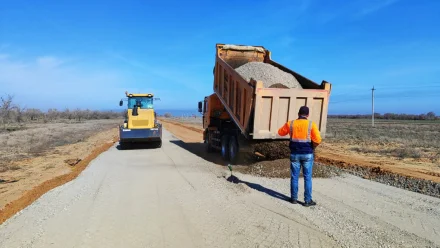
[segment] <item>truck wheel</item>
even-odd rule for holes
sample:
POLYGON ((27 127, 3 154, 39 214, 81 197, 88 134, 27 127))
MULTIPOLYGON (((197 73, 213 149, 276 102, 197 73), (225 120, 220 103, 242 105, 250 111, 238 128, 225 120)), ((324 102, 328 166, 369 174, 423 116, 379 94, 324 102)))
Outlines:
POLYGON ((213 148, 210 143, 209 140, 211 134, 208 132, 206 133, 206 137, 205 144, 206 152, 211 153, 213 150, 213 148))
POLYGON ((156 144, 156 148, 161 148, 162 146, 162 141, 158 141, 156 144))
POLYGON ((229 161, 229 136, 227 135, 223 135, 221 139, 221 154, 223 159, 227 161, 228 159, 229 161))
POLYGON ((119 149, 122 150, 127 150, 129 148, 129 144, 126 142, 119 142, 119 149))
POLYGON ((236 164, 239 159, 239 151, 238 142, 236 136, 230 136, 229 141, 229 157, 232 164, 236 164))

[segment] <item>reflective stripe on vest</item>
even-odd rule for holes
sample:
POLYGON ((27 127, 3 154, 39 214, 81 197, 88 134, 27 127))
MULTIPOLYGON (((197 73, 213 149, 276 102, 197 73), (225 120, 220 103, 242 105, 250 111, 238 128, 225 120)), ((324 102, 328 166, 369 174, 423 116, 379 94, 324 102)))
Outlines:
POLYGON ((292 120, 290 124, 290 140, 293 142, 300 142, 304 143, 311 142, 311 137, 312 121, 309 121, 308 127, 308 131, 306 139, 301 139, 293 138, 293 128, 294 120, 292 120))

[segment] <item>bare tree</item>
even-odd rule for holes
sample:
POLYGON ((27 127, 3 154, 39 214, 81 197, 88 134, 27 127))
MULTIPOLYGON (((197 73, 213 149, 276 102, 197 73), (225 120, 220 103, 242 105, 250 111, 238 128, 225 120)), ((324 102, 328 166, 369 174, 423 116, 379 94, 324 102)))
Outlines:
POLYGON ((16 122, 21 123, 25 121, 25 116, 26 108, 22 108, 18 106, 16 106, 16 114, 15 119, 16 117, 16 122))
POLYGON ((41 110, 33 108, 29 109, 27 109, 25 113, 26 116, 28 120, 33 121, 35 121, 39 119, 43 116, 43 112, 41 110))
POLYGON ((60 114, 60 113, 57 109, 53 108, 50 109, 49 108, 46 114, 47 119, 51 121, 53 121, 59 118, 60 114))
POLYGON ((93 118, 93 116, 92 111, 91 111, 88 109, 82 111, 83 115, 83 118, 87 120, 89 120, 93 118))
POLYGON ((62 113, 61 111, 61 118, 70 120, 74 118, 73 113, 74 112, 70 111, 67 107, 62 113))
POLYGON ((14 96, 12 95, 8 95, 4 97, 0 97, 1 102, 0 103, 0 119, 3 125, 5 125, 9 123, 11 121, 12 113, 16 107, 15 105, 14 107, 13 100, 14 96))
POLYGON ((80 109, 79 108, 74 111, 73 112, 73 118, 78 120, 80 123, 83 118, 84 120, 84 112, 80 109))
POLYGON ((430 120, 435 120, 436 118, 436 116, 434 112, 428 112, 427 114, 427 118, 430 120))
POLYGON ((21 108, 13 102, 15 96, 11 95, 0 96, 0 125, 2 125, 5 129, 7 125, 11 123, 20 123, 39 121, 43 120, 44 122, 51 121, 55 121, 59 119, 66 119, 70 120, 75 119, 80 122, 84 120, 100 119, 104 119, 121 118, 121 112, 105 111, 93 111, 88 109, 82 110, 78 108, 72 112, 67 108, 62 112, 55 108, 51 108, 46 112, 41 111, 40 109, 32 108, 27 109, 25 108, 21 108))

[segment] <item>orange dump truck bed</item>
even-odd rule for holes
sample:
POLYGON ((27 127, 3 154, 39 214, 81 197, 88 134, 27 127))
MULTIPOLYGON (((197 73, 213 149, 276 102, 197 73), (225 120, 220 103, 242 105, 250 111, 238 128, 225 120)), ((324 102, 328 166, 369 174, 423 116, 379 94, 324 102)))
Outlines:
POLYGON ((277 133, 278 128, 282 126, 287 120, 296 119, 299 108, 305 105, 310 108, 310 119, 316 122, 323 136, 325 136, 326 128, 329 98, 332 85, 324 80, 320 85, 281 65, 272 60, 270 51, 261 46, 245 46, 218 44, 216 46, 216 62, 214 72, 214 91, 235 123, 243 134, 248 138, 257 139, 285 139, 289 137, 280 137, 277 133), (252 80, 248 81, 239 74, 235 69, 249 62, 261 62, 269 64, 285 72, 293 75, 303 89, 289 88, 264 88, 264 82, 252 80))

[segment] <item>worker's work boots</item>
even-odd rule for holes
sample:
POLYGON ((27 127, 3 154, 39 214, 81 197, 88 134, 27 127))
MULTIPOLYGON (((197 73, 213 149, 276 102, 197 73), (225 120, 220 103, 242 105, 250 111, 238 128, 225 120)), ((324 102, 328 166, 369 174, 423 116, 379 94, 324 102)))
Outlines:
POLYGON ((316 204, 316 202, 315 202, 312 200, 308 202, 305 202, 304 206, 306 207, 315 206, 316 204))

